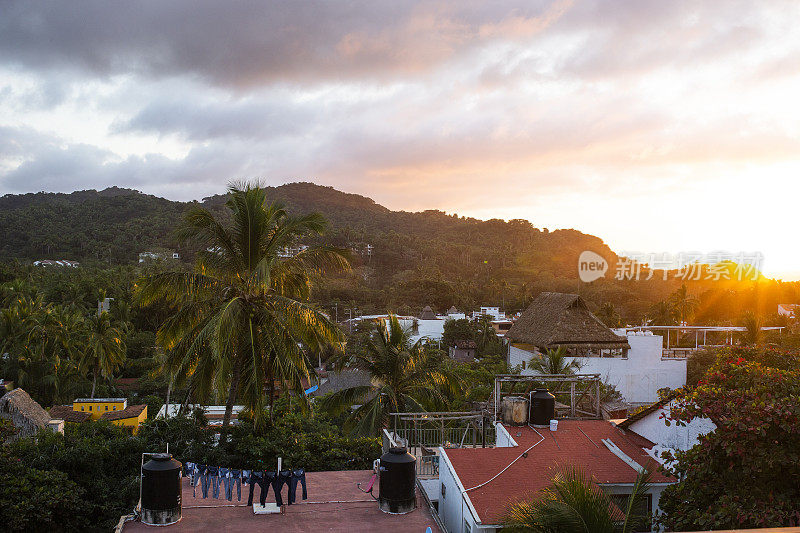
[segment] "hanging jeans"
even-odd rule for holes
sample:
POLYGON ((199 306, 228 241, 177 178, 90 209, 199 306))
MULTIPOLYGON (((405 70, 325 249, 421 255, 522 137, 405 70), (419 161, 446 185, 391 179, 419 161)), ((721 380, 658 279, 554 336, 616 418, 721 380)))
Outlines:
POLYGON ((256 483, 260 483, 263 479, 264 475, 264 471, 259 471, 253 470, 250 474, 248 482, 249 486, 249 495, 247 505, 252 507, 253 501, 254 490, 256 483))
POLYGON ((231 482, 229 478, 230 469, 226 468, 219 468, 219 474, 220 484, 223 488, 223 496, 226 497, 228 493, 231 482))
POLYGON ((277 487, 276 492, 279 493, 282 491, 284 484, 288 486, 290 482, 291 478, 292 470, 283 470, 278 473, 276 483, 277 481, 277 487))
POLYGON ((273 472, 264 472, 264 476, 259 482, 261 487, 260 498, 260 502, 262 506, 264 505, 268 494, 269 486, 271 485, 273 489, 277 506, 279 507, 283 505, 281 494, 281 488, 282 484, 279 473, 273 472))
POLYGON ((220 481, 219 472, 219 467, 209 466, 208 468, 208 472, 211 483, 212 493, 212 498, 219 498, 220 481))
POLYGON ((232 498, 232 491, 234 484, 236 485, 238 501, 241 501, 241 484, 242 480, 240 471, 236 469, 230 469, 229 480, 230 484, 226 483, 225 487, 226 499, 231 502, 232 498))
POLYGON ((289 480, 288 501, 289 506, 296 501, 296 490, 299 482, 302 487, 302 499, 307 500, 306 478, 304 469, 296 469, 291 472, 291 476, 289 480))
POLYGON ((205 465, 199 465, 199 480, 200 480, 202 496, 204 499, 208 497, 208 492, 210 484, 210 478, 209 467, 205 465))

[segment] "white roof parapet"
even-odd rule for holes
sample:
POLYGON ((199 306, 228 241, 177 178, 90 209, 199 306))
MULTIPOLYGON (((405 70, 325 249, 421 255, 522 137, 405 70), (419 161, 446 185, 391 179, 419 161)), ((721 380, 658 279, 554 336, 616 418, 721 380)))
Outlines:
POLYGON ((646 472, 646 469, 626 454, 610 439, 603 439, 601 442, 615 455, 621 459, 632 468, 638 472, 642 473, 646 472))
POLYGON ((78 398, 73 401, 76 402, 80 402, 84 403, 91 402, 97 403, 120 402, 125 402, 128 400, 125 398, 78 398))

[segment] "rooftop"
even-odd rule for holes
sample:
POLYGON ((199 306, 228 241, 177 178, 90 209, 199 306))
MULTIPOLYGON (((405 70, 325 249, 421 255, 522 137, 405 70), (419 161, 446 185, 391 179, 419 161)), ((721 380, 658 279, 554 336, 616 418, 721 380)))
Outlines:
MULTIPOLYGON (((256 530, 290 532, 321 531, 351 533, 355 531, 413 532, 422 533, 429 525, 434 532, 438 528, 421 495, 417 492, 418 509, 406 515, 392 515, 381 512, 376 501, 358 490, 356 483, 368 483, 372 474, 371 470, 359 471, 311 472, 306 474, 309 499, 285 507, 285 514, 254 515, 251 507, 245 506, 250 486, 242 486, 242 502, 237 501, 234 488, 234 500, 230 502, 224 499, 194 497, 187 478, 183 478, 182 507, 182 520, 166 529, 171 532, 218 531, 252 531, 256 530)), ((123 528, 124 533, 151 531, 155 529, 137 522, 127 522, 123 528)), ((267 501, 274 502, 274 492, 270 489, 267 501)), ((254 501, 258 498, 260 489, 256 485, 254 501)), ((286 489, 282 493, 286 500, 286 489)))
POLYGON ((86 411, 74 411, 72 405, 55 405, 50 408, 49 413, 51 418, 64 420, 65 422, 76 423, 80 423, 88 421, 91 417, 91 413, 86 411))
POLYGON ((633 483, 637 476, 637 471, 607 447, 602 440, 610 440, 626 455, 641 466, 654 469, 651 483, 670 483, 676 481, 658 470, 659 464, 643 449, 652 447, 653 443, 635 434, 626 434, 605 420, 566 420, 559 420, 557 432, 536 428, 544 440, 529 426, 518 427, 504 426, 519 446, 480 449, 446 449, 445 453, 457 474, 483 524, 498 524, 509 505, 548 486, 554 474, 563 466, 576 465, 599 484, 633 483), (528 448, 541 440, 542 441, 489 484, 473 490, 468 489, 482 484, 501 471, 528 448))
POLYGON ((147 406, 144 403, 139 405, 135 405, 129 406, 124 409, 117 411, 107 411, 102 414, 101 419, 110 421, 138 417, 147 406))

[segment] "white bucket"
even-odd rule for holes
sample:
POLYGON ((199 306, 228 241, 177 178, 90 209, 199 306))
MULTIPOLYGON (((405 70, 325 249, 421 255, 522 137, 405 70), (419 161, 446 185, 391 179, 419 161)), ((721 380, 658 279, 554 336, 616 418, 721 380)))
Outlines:
POLYGON ((551 419, 550 422, 550 431, 557 431, 558 425, 558 420, 555 419, 551 419))

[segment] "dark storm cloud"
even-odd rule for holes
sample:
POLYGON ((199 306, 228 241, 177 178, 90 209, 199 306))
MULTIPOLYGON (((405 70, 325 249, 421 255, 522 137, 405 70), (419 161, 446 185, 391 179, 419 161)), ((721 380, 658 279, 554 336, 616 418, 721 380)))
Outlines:
POLYGON ((101 76, 136 73, 148 76, 195 75, 221 86, 252 86, 278 80, 310 80, 381 76, 387 73, 413 73, 428 69, 476 46, 500 38, 520 38, 539 31, 548 8, 547 2, 493 2, 490 6, 481 2, 407 2, 385 1, 351 2, 234 2, 176 1, 51 3, 5 2, 0 19, 0 54, 6 62, 32 69, 81 69, 101 76))

